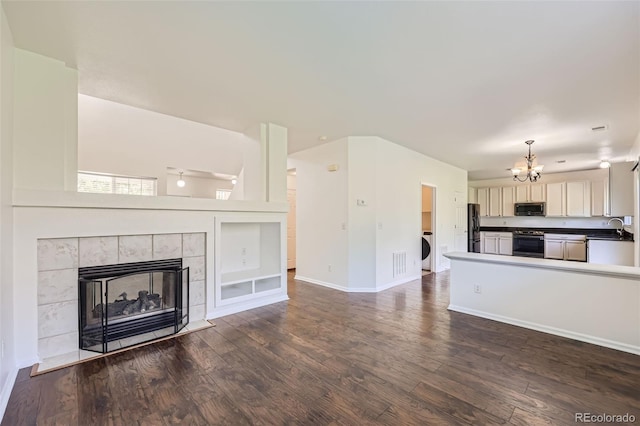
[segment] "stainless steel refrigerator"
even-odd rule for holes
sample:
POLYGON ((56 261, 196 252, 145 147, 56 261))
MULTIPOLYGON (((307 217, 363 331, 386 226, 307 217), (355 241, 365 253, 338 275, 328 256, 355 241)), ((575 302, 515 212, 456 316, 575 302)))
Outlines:
POLYGON ((468 252, 473 252, 480 253, 480 209, 480 204, 468 204, 468 216, 467 214, 468 222, 467 230, 468 236, 468 252))

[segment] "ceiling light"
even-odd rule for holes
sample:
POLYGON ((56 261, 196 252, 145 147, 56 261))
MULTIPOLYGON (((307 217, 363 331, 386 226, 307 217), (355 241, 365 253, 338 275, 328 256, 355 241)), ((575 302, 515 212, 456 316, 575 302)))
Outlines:
POLYGON ((179 178, 177 182, 176 181, 177 186, 181 188, 185 187, 186 183, 184 179, 183 178, 183 172, 179 172, 179 178))
POLYGON ((325 135, 319 137, 320 142, 321 141, 325 141, 327 140, 327 136, 323 136, 325 135))
POLYGON ((604 169, 605 168, 609 168, 610 166, 610 162, 606 160, 601 160, 599 167, 604 169))
POLYGON ((233 178, 231 181, 231 182, 234 186, 237 182, 237 179, 233 178))
POLYGON ((533 163, 536 157, 536 156, 531 153, 531 146, 534 142, 534 140, 528 140, 524 142, 528 145, 528 155, 524 157, 527 163, 526 169, 522 168, 515 168, 511 169, 513 176, 513 180, 516 181, 524 182, 528 180, 532 182, 536 182, 541 176, 542 171, 544 166, 540 165, 533 166, 533 163), (522 172, 526 172, 526 175, 521 178, 519 177, 522 172))

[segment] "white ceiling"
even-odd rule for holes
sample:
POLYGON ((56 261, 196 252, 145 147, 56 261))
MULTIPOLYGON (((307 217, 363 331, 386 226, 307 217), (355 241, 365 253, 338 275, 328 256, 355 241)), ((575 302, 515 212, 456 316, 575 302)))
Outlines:
POLYGON ((376 135, 470 171, 470 179, 509 176, 505 170, 526 154, 525 140, 534 139, 533 151, 548 172, 596 167, 601 158, 624 161, 638 133, 640 117, 640 2, 263 2, 57 2, 3 1, 16 46, 59 59, 79 70, 79 92, 240 132, 259 122, 271 121, 289 127, 290 153, 319 145, 321 135, 331 140, 350 135, 376 135), (591 127, 607 124, 607 132, 591 132, 591 127))

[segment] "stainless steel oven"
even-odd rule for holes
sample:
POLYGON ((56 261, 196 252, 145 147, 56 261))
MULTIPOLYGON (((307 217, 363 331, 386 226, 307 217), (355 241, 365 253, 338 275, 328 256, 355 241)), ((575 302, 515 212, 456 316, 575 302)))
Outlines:
POLYGON ((544 258, 544 231, 522 230, 517 230, 513 232, 513 255, 518 256, 544 258))

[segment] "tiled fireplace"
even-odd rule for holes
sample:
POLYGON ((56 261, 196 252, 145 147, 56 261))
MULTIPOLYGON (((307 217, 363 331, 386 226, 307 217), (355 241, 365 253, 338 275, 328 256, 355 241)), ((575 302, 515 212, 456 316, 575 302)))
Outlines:
POLYGON ((170 259, 181 259, 183 268, 189 268, 189 321, 203 320, 205 316, 205 233, 129 235, 71 238, 39 239, 37 248, 38 278, 38 355, 41 360, 77 350, 79 341, 78 320, 78 268, 123 264, 170 259))

